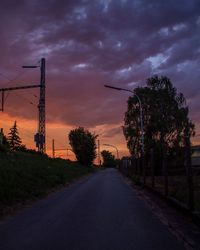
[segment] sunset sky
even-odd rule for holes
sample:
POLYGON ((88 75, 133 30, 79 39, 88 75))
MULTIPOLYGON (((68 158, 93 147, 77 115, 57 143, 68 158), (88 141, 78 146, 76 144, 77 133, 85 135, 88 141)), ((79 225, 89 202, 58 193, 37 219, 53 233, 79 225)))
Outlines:
MULTIPOLYGON (((168 76, 179 91, 184 94, 190 109, 190 117, 196 126, 197 136, 191 140, 196 144, 200 142, 200 84, 200 0, 94 0, 43 0, 1 0, 0 15, 1 38, 0 43, 1 52, 0 63, 0 88, 6 87, 35 84, 39 84, 39 69, 23 69, 21 65, 37 64, 42 57, 46 57, 46 84, 47 152, 51 155, 51 142, 54 137, 56 149, 69 147, 68 134, 72 128, 82 126, 99 135, 101 149, 108 149, 114 153, 114 149, 103 146, 104 143, 115 145, 119 150, 120 156, 129 155, 121 128, 125 114, 129 93, 116 91, 104 88, 104 84, 109 84, 133 90, 136 86, 144 86, 147 78, 155 74, 168 76)), ((37 109, 39 90, 34 89, 9 92, 6 96, 5 112, 0 114, 0 127, 3 127, 6 135, 16 119, 23 142, 29 147, 34 147, 33 137, 37 129, 37 121, 38 113, 37 109)), ((56 151, 58 155, 74 159, 72 152, 56 151)))

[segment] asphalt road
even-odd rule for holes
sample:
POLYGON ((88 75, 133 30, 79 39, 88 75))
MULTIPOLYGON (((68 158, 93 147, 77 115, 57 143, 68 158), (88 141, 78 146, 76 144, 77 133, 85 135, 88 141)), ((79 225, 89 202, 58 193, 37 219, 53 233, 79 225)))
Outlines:
POLYGON ((59 192, 54 193, 45 199, 36 203, 32 207, 25 210, 15 216, 0 223, 0 249, 3 250, 64 250, 163 250, 183 250, 184 248, 151 211, 147 205, 141 200, 137 196, 132 188, 128 186, 120 174, 115 169, 108 169, 97 173, 82 180, 59 192))

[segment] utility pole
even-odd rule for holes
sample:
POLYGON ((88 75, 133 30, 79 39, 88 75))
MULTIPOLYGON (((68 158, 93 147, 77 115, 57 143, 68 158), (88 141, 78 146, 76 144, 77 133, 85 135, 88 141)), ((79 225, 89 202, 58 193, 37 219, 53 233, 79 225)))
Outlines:
POLYGON ((100 140, 98 140, 98 159, 99 167, 101 167, 101 163, 100 150, 100 140))
MULTIPOLYGON (((38 133, 36 133, 34 139, 36 143, 36 147, 38 147, 38 151, 42 153, 45 153, 46 149, 45 136, 46 138, 46 127, 45 123, 46 119, 45 108, 45 87, 46 89, 45 82, 45 58, 42 58, 40 62, 40 97, 38 107, 39 114, 38 121, 38 133)), ((24 66, 22 67, 28 68, 35 67, 33 66, 24 66)))
POLYGON ((39 146, 38 148, 41 153, 44 153, 46 149, 45 136, 46 136, 45 119, 46 121, 45 112, 45 58, 42 58, 41 61, 40 69, 41 73, 40 80, 40 98, 38 107, 39 113, 39 120, 38 133, 40 137, 40 141, 39 146))
POLYGON ((1 110, 3 113, 4 109, 4 90, 2 90, 2 100, 1 102, 2 104, 1 110))
POLYGON ((54 159, 56 155, 56 151, 67 151, 67 155, 65 156, 68 156, 68 150, 69 150, 74 153, 72 149, 70 148, 55 148, 55 141, 56 140, 52 139, 52 156, 54 159))
POLYGON ((46 148, 45 143, 45 135, 46 137, 45 124, 46 119, 45 116, 45 58, 42 58, 40 61, 40 65, 22 66, 24 68, 36 68, 40 67, 40 84, 36 85, 21 86, 17 87, 5 88, 1 88, 0 91, 2 94, 2 105, 0 111, 4 112, 4 101, 5 103, 4 95, 6 91, 10 91, 23 89, 36 88, 40 87, 40 97, 38 107, 39 114, 38 121, 38 132, 35 134, 34 139, 35 143, 36 141, 36 148, 37 146, 39 152, 44 153, 45 153, 46 148))
POLYGON ((0 145, 4 144, 3 143, 3 128, 1 128, 0 131, 0 145))
POLYGON ((46 134, 45 129, 45 89, 45 58, 41 58, 39 66, 21 66, 24 68, 36 68, 40 67, 40 97, 38 107, 39 114, 38 121, 38 132, 35 134, 34 139, 35 142, 39 152, 44 153, 45 153, 46 148, 45 139, 46 134))
POLYGON ((185 151, 185 160, 186 170, 188 186, 188 206, 191 212, 192 211, 194 210, 194 190, 193 175, 193 171, 191 161, 191 150, 190 133, 189 126, 187 123, 184 133, 185 151))
POLYGON ((53 138, 52 143, 52 157, 55 158, 55 143, 53 138))
POLYGON ((4 101, 5 103, 4 99, 4 95, 6 91, 20 90, 22 89, 37 88, 41 86, 39 85, 28 85, 26 86, 13 87, 7 88, 1 88, 0 91, 2 94, 2 105, 0 111, 4 112, 4 101))

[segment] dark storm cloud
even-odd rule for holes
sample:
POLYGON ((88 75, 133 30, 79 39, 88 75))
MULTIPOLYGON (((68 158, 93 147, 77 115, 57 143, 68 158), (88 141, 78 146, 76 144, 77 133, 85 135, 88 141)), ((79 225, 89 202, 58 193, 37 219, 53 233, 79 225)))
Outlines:
MULTIPOLYGON (((123 120, 123 114, 126 108, 126 95, 113 92, 103 88, 104 84, 109 82, 121 86, 132 88, 145 83, 145 79, 155 73, 164 74, 170 77, 173 83, 177 86, 179 91, 184 93, 191 101, 191 105, 195 106, 196 98, 200 94, 198 89, 199 72, 200 34, 200 2, 196 0, 159 1, 155 0, 100 0, 96 1, 80 0, 57 1, 53 0, 39 1, 40 0, 20 1, 1 1, 0 15, 2 20, 0 24, 1 32, 0 48, 1 46, 0 72, 12 77, 14 71, 18 70, 17 66, 30 62, 34 62, 44 55, 47 59, 48 109, 48 120, 56 119, 69 124, 89 126, 118 123, 123 120)), ((24 109, 22 114, 21 102, 19 107, 14 114, 30 116, 24 109)), ((18 100, 15 105, 19 105, 18 100)))

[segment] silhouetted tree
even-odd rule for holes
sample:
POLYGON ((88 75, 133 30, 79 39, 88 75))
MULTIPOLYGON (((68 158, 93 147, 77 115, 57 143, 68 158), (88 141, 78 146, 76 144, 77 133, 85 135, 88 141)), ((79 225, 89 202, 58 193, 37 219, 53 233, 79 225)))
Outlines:
POLYGON ((73 152, 74 152, 79 163, 86 166, 91 166, 96 156, 96 141, 97 135, 91 133, 87 130, 86 130, 82 127, 80 127, 73 130, 71 130, 68 136, 69 138, 69 142, 72 148, 73 152))
POLYGON ((101 153, 103 160, 103 166, 106 167, 114 167, 116 166, 116 162, 115 157, 110 151, 105 150, 104 149, 101 153))
MULTIPOLYGON (((188 117, 188 108, 184 97, 182 93, 177 93, 176 89, 172 84, 169 78, 162 76, 161 77, 153 76, 147 80, 147 86, 134 89, 134 93, 140 97, 142 103, 145 135, 145 151, 146 155, 150 155, 150 149, 153 148, 158 160, 162 160, 162 152, 163 146, 167 151, 167 153, 180 153, 180 148, 184 146, 185 127, 189 127, 189 137, 194 135, 194 125, 188 117)), ((125 117, 124 133, 130 153, 135 156, 140 155, 141 148, 141 144, 140 140, 141 136, 140 118, 139 105, 138 101, 135 95, 128 98, 128 108, 125 117)))
POLYGON ((19 134, 17 126, 17 122, 15 121, 13 126, 10 129, 10 133, 9 131, 7 139, 11 150, 19 150, 22 145, 22 142, 20 137, 19 134))

